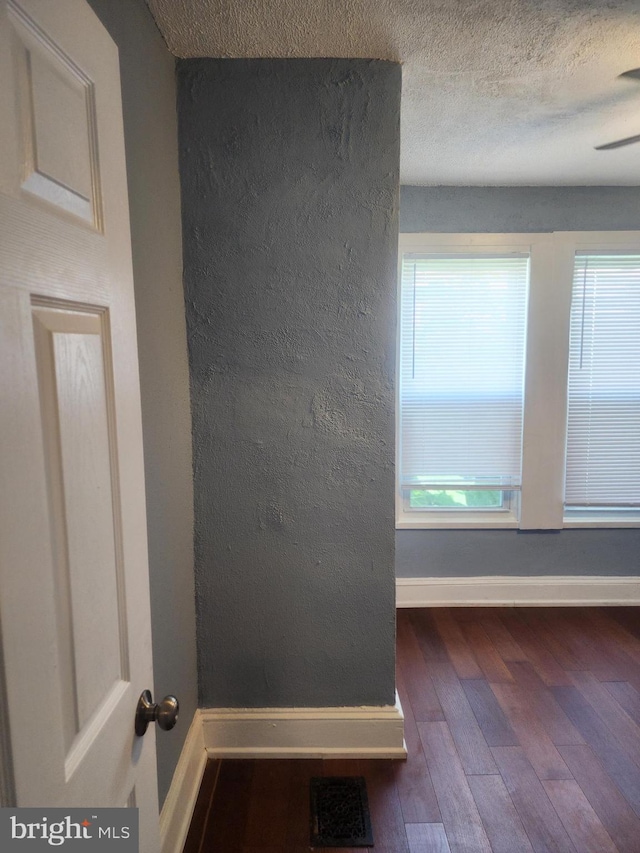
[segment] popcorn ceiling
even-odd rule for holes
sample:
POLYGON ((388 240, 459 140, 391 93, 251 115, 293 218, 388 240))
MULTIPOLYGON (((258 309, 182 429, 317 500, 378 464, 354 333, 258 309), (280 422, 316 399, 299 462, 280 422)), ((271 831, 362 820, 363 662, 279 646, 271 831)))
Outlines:
POLYGON ((500 185, 640 185, 640 144, 601 153, 593 150, 596 145, 640 133, 640 81, 615 79, 623 71, 640 66, 640 0, 359 0, 147 0, 170 50, 179 57, 364 57, 394 60, 403 63, 401 178, 403 184, 500 185))

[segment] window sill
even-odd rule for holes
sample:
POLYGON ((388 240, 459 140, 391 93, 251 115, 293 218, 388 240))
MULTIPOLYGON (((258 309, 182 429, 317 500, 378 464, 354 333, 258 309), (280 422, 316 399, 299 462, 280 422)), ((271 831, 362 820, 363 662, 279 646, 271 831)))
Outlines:
POLYGON ((396 529, 459 529, 517 529, 519 525, 518 520, 512 512, 485 512, 457 514, 451 513, 440 513, 436 512, 427 514, 423 513, 414 513, 400 512, 396 519, 396 529))
POLYGON ((636 528, 640 527, 640 518, 616 517, 597 516, 590 518, 565 518, 563 521, 563 529, 610 528, 636 528))

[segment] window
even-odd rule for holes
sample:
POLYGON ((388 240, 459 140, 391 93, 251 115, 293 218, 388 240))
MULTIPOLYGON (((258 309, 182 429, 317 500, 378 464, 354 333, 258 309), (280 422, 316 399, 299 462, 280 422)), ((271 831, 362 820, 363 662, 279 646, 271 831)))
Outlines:
POLYGON ((508 492, 520 488, 524 394, 524 352, 529 260, 528 254, 463 253, 431 254, 407 252, 402 259, 401 402, 402 448, 400 473, 407 511, 432 507, 448 512, 471 509, 501 511, 509 509, 508 492))
POLYGON ((461 235, 400 235, 400 314, 398 373, 397 527, 510 527, 550 529, 581 524, 627 526, 640 523, 640 234, 461 235))
POLYGON ((588 518, 615 509, 620 515, 640 505, 640 255, 620 254, 592 254, 581 252, 575 255, 570 333, 567 446, 565 502, 568 516, 588 518))

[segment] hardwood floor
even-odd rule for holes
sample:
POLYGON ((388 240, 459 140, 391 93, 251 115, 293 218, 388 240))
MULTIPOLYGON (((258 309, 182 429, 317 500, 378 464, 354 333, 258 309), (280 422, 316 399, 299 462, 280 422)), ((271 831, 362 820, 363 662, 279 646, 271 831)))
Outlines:
POLYGON ((364 775, 367 781, 376 852, 390 853, 640 853, 640 608, 462 608, 398 610, 397 684, 405 716, 405 736, 409 754, 407 762, 383 761, 259 760, 209 762, 184 853, 301 853, 309 850, 309 778, 322 775, 364 775))

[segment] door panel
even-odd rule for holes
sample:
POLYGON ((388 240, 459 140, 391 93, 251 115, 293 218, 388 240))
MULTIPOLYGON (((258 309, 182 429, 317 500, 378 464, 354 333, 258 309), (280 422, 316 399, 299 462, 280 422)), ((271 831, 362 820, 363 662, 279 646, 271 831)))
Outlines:
POLYGON ((21 188, 83 219, 97 227, 101 226, 94 83, 54 39, 17 3, 9 2, 7 8, 9 30, 7 39, 11 47, 19 124, 15 130, 22 163, 21 188))
POLYGON ((114 416, 113 383, 107 378, 111 371, 107 313, 37 306, 32 307, 43 434, 47 439, 45 449, 51 525, 55 547, 54 553, 61 681, 63 688, 65 738, 68 748, 121 680, 128 681, 129 672, 122 556, 122 537, 118 521, 121 515, 117 466, 117 447, 113 430, 114 416))
POLYGON ((140 740, 132 730, 138 695, 152 684, 150 624, 141 424, 127 198, 117 50, 84 0, 0 0, 0 208, 0 477, 0 626, 2 633, 3 689, 11 733, 0 745, 13 764, 0 789, 19 805, 109 806, 135 803, 140 808, 141 852, 158 849, 154 729, 140 740))

